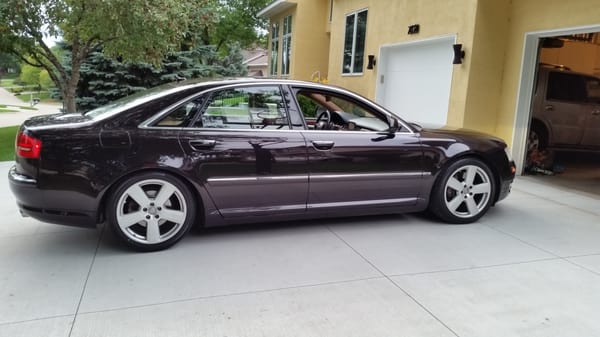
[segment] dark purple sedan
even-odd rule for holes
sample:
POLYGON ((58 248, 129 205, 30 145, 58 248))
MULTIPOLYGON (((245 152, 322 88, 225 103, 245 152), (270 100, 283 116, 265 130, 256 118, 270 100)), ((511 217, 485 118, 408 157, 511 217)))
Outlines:
POLYGON ((105 221, 128 246, 145 251, 164 249, 176 243, 195 225, 206 226, 357 215, 429 211, 447 223, 468 223, 478 220, 494 204, 508 195, 515 172, 514 164, 508 157, 505 143, 498 138, 473 132, 424 129, 408 123, 380 106, 356 94, 340 88, 307 82, 265 79, 237 79, 193 83, 181 82, 144 91, 83 114, 61 114, 31 118, 20 127, 16 141, 16 164, 9 172, 10 185, 22 214, 47 222, 92 227, 105 221))

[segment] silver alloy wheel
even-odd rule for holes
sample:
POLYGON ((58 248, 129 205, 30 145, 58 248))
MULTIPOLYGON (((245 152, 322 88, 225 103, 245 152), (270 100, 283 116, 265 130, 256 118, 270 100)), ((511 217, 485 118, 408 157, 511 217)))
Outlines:
POLYGON ((161 179, 149 179, 140 181, 128 187, 118 200, 116 214, 116 219, 121 232, 128 238, 136 242, 144 244, 157 244, 167 241, 179 232, 182 228, 187 216, 186 202, 183 194, 176 186, 169 182, 161 179))
POLYGON ((463 218, 471 218, 476 216, 485 209, 491 198, 492 185, 489 176, 484 169, 475 165, 465 165, 455 170, 446 183, 444 189, 444 202, 449 212, 458 217, 463 218))

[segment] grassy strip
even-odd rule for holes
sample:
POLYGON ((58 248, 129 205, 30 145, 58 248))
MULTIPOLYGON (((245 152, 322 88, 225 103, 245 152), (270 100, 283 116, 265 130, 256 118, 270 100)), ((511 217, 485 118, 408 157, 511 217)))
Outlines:
POLYGON ((34 99, 36 98, 40 100, 41 101, 48 101, 50 98, 50 93, 48 92, 39 92, 41 93, 36 93, 32 94, 26 93, 14 96, 16 97, 24 102, 29 103, 32 98, 34 99))
POLYGON ((0 128, 0 161, 9 161, 14 160, 14 147, 15 137, 19 126, 12 126, 0 128))
POLYGON ((0 108, 0 113, 11 112, 19 112, 19 110, 15 110, 3 108, 0 108))
POLYGON ((1 80, 0 81, 0 86, 3 87, 10 87, 14 86, 14 79, 3 79, 1 80))

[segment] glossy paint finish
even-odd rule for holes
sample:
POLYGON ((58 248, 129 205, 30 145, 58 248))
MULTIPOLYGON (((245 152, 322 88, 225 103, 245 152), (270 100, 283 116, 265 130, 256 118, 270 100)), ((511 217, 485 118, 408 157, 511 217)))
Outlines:
POLYGON ((491 168, 497 193, 491 197, 494 203, 507 196, 514 176, 513 165, 506 156, 504 142, 490 136, 455 130, 423 130, 408 124, 376 104, 343 89, 311 83, 281 80, 252 80, 244 79, 182 85, 181 90, 127 109, 107 118, 94 119, 79 115, 60 115, 32 118, 20 126, 23 132, 41 139, 43 143, 41 160, 17 158, 15 167, 9 174, 10 185, 22 213, 44 221, 62 224, 92 226, 105 220, 106 200, 124 180, 142 172, 157 171, 168 173, 184 182, 193 192, 199 208, 197 224, 215 226, 227 224, 316 217, 421 211, 427 208, 433 186, 440 172, 452 161, 467 156, 478 158, 491 168), (190 100, 198 98, 220 88, 247 87, 266 84, 280 86, 286 97, 284 109, 289 116, 289 126, 278 129, 261 128, 232 129, 154 126, 152 121, 190 100), (299 105, 291 93, 298 88, 308 88, 343 95, 367 107, 383 120, 398 127, 389 131, 314 130, 307 127, 299 105))

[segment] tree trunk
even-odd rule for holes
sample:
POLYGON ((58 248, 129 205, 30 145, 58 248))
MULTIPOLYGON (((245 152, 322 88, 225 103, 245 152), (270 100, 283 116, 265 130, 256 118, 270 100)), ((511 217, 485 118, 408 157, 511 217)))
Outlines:
POLYGON ((65 80, 65 84, 63 97, 64 101, 63 103, 64 107, 66 113, 77 113, 76 97, 76 93, 77 87, 80 77, 80 71, 81 65, 85 59, 89 51, 86 48, 80 49, 80 45, 77 41, 77 43, 73 43, 71 61, 72 63, 70 76, 65 80))
POLYGON ((74 88, 66 88, 66 92, 63 96, 64 101, 63 102, 64 112, 67 113, 73 113, 77 112, 76 101, 76 97, 74 88))

